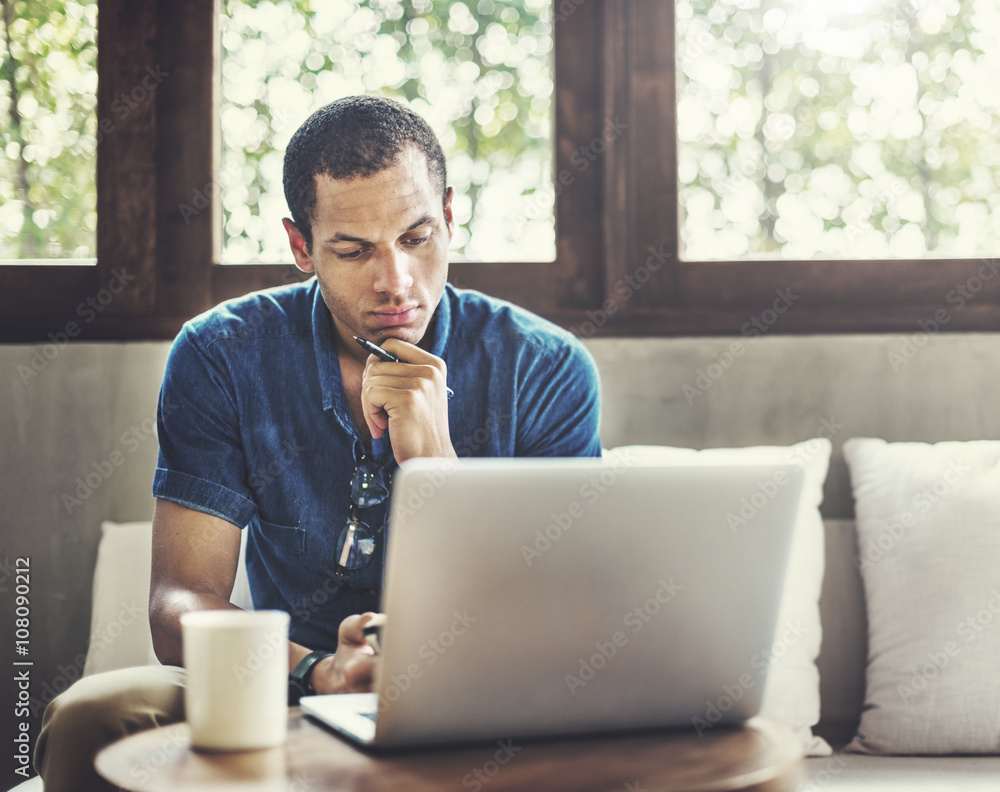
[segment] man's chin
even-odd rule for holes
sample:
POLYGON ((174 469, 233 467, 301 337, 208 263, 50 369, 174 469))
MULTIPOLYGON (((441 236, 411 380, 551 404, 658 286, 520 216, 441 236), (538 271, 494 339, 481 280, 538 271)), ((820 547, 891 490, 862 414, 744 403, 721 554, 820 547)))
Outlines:
POLYGON ((426 332, 427 327, 424 323, 422 327, 415 327, 412 325, 404 325, 392 327, 381 327, 370 330, 371 335, 367 336, 368 339, 381 346, 383 342, 391 338, 400 340, 418 347, 426 332))

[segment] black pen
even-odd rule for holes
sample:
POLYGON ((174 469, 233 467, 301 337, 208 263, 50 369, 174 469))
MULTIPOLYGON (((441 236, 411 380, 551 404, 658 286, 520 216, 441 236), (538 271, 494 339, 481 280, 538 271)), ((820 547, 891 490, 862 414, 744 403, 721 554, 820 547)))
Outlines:
MULTIPOLYGON (((386 362, 400 362, 398 357, 367 339, 356 336, 352 336, 357 343, 366 351, 382 360, 386 362)), ((448 399, 454 398, 454 393, 452 389, 446 386, 446 391, 448 399)))

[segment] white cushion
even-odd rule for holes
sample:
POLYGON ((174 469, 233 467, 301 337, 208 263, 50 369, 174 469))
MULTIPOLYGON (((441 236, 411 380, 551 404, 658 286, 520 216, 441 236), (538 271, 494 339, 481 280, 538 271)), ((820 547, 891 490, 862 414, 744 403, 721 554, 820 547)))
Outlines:
POLYGON ((805 761, 803 782, 796 787, 797 792, 995 792, 1000 774, 1000 757, 917 757, 871 756, 838 753, 827 758, 812 758, 805 761))
POLYGON ((830 439, 816 438, 789 446, 760 446, 740 448, 719 448, 700 450, 660 446, 625 446, 608 452, 627 454, 630 461, 656 463, 725 464, 766 464, 785 463, 801 465, 804 470, 804 483, 790 551, 784 591, 779 611, 775 642, 771 649, 766 688, 760 715, 790 727, 801 737, 807 755, 816 756, 828 755, 832 749, 823 739, 811 733, 820 716, 819 674, 816 665, 821 639, 819 604, 824 568, 824 538, 822 517, 819 511, 832 448, 830 439))
POLYGON ((246 568, 245 555, 248 532, 245 528, 241 533, 241 544, 239 552, 239 561, 232 591, 230 597, 230 602, 245 610, 254 610, 246 568))
POLYGON ((93 585, 93 601, 90 638, 84 670, 85 675, 155 662, 148 619, 151 551, 151 522, 114 523, 105 521, 101 524, 102 536, 99 545, 93 585))
POLYGON ((917 754, 1000 753, 1000 468, 1000 441, 921 443, 887 443, 882 439, 854 438, 844 444, 856 505, 859 554, 856 560, 864 579, 869 631, 866 701, 858 731, 847 750, 869 753, 917 754))
MULTIPOLYGON (((93 585, 93 600, 90 639, 84 667, 84 675, 129 667, 160 664, 154 653, 148 618, 148 601, 150 589, 152 525, 150 521, 125 523, 105 521, 101 524, 102 536, 99 545, 93 585)), ((253 608, 245 566, 246 530, 241 535, 240 559, 230 601, 239 607, 249 610, 253 608)))
POLYGON ((32 778, 11 788, 8 792, 44 792, 44 786, 41 777, 36 775, 32 778))

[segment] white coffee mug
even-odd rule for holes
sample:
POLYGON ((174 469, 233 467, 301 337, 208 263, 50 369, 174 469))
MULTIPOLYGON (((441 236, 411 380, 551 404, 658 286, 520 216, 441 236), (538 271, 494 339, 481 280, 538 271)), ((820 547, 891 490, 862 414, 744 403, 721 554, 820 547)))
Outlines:
POLYGON ((185 707, 193 748, 222 751, 247 750, 276 746, 284 742, 287 730, 288 662, 288 637, 289 615, 282 611, 212 610, 181 615, 184 663, 186 670, 185 707))

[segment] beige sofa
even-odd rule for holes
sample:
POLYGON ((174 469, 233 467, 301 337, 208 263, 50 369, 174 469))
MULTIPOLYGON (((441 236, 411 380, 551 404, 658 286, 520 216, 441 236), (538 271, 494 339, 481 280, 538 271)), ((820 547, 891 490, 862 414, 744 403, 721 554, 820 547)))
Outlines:
POLYGON ((601 438, 607 447, 638 442, 703 448, 792 443, 832 431, 834 451, 825 489, 826 566, 821 603, 823 641, 819 659, 822 714, 816 732, 829 740, 835 751, 832 757, 807 759, 803 790, 849 790, 943 792, 1000 788, 1000 757, 883 757, 841 753, 857 726, 863 705, 867 654, 867 626, 863 585, 854 559, 858 552, 853 519, 854 508, 847 468, 840 450, 845 440, 857 436, 881 437, 891 441, 1000 439, 1000 412, 994 408, 1000 388, 1000 334, 929 335, 920 330, 909 335, 773 337, 740 340, 746 349, 728 369, 707 367, 724 358, 732 338, 622 340, 598 338, 589 344, 600 367, 605 409, 601 438))
MULTIPOLYGON (((792 443, 833 430, 834 455, 825 490, 827 564, 821 603, 824 638, 820 656, 822 719, 816 730, 838 748, 853 734, 863 704, 866 655, 866 628, 863 587, 852 559, 856 553, 850 485, 839 447, 851 436, 877 436, 891 440, 1000 439, 1000 412, 993 406, 1000 387, 1000 334, 927 335, 920 330, 913 335, 647 339, 585 339, 600 368, 604 403, 602 439, 606 447, 639 443, 703 448, 792 443), (746 348, 728 368, 712 367, 736 340, 746 348)), ((38 656, 36 696, 39 702, 85 670, 93 575, 102 519, 146 521, 152 509, 149 486, 155 461, 155 438, 147 433, 168 343, 78 344, 60 351, 36 377, 0 393, 0 413, 11 417, 0 429, 11 472, 0 480, 6 550, 10 556, 31 556, 38 594, 33 648, 38 656), (75 506, 64 496, 86 493, 87 478, 129 432, 138 440, 125 465, 101 481, 75 506)), ((1000 757, 874 757, 835 753, 832 757, 809 759, 803 789, 946 790, 1000 788, 1000 757)), ((41 346, 0 346, 0 365, 10 372, 39 353, 41 346)))

